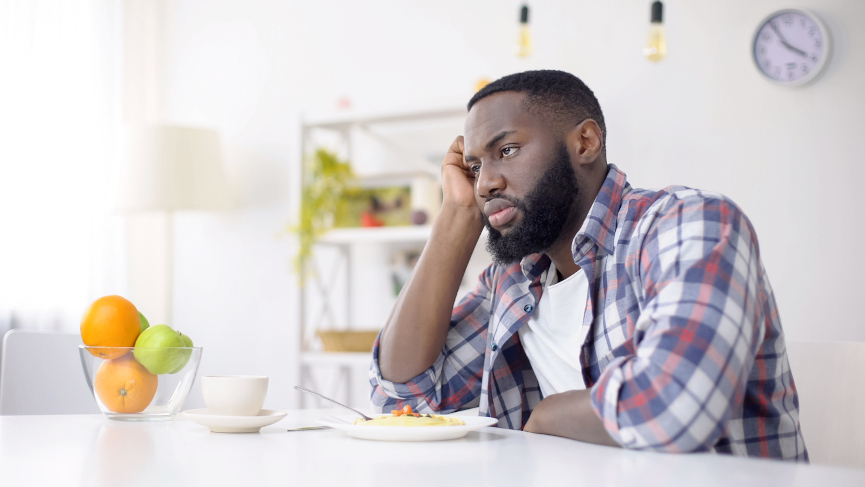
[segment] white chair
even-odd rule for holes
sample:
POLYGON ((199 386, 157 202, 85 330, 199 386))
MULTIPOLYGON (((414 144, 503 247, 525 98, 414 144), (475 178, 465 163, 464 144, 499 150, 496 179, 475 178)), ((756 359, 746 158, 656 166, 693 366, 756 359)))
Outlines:
POLYGON ((3 337, 2 367, 0 365, 0 415, 81 414, 100 412, 88 385, 82 368, 78 347, 81 342, 79 335, 50 332, 11 330, 3 337))
POLYGON ((800 424, 812 463, 865 468, 865 342, 787 342, 787 350, 792 372, 799 395, 800 409, 800 424))

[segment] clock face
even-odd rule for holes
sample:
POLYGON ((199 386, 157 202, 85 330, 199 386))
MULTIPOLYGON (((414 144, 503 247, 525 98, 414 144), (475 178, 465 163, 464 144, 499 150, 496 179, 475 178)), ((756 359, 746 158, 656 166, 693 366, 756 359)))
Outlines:
POLYGON ((785 85, 801 85, 813 79, 824 67, 828 57, 830 40, 826 29, 816 17, 805 12, 796 10, 783 10, 773 14, 762 23, 755 36, 753 46, 753 56, 759 70, 773 82, 785 85))

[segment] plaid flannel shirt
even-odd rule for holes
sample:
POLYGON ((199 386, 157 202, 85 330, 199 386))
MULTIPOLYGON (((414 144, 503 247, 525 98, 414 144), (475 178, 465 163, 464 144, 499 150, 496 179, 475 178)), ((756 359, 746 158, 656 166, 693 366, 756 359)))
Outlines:
MULTIPOLYGON (((584 381, 591 390, 593 408, 610 435, 624 447, 673 452, 709 451, 804 461, 809 459, 799 427, 798 398, 787 358, 784 337, 774 296, 761 261, 756 234, 743 212, 725 196, 675 185, 659 191, 630 188, 624 173, 610 164, 607 177, 572 245, 573 260, 585 271, 590 286, 585 315, 574 324, 592 327, 579 353, 584 381)), ((421 412, 449 412, 480 406, 480 415, 499 418, 499 427, 522 428, 543 396, 516 331, 526 322, 540 299, 550 262, 546 255, 534 254, 511 266, 490 265, 481 275, 477 287, 454 308, 445 347, 433 366, 405 384, 383 380, 378 364, 379 344, 376 340, 370 374, 373 407, 386 411, 409 404, 421 412)))

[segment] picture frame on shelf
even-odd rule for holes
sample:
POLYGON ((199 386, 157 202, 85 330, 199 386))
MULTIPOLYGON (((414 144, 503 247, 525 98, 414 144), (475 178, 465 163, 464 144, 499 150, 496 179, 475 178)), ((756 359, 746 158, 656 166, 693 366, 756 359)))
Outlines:
POLYGON ((339 201, 335 215, 334 228, 341 228, 395 226, 402 226, 411 225, 411 186, 388 186, 376 188, 353 188, 345 191, 339 201))
POLYGON ((421 248, 396 250, 391 256, 391 275, 393 286, 393 297, 398 296, 411 274, 418 261, 423 250, 422 246, 421 248))

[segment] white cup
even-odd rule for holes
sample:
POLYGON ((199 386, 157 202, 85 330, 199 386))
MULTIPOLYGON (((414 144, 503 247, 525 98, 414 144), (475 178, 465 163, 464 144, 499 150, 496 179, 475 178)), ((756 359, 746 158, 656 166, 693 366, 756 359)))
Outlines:
POLYGON ((265 399, 268 387, 268 377, 264 376, 203 376, 202 381, 202 391, 205 404, 209 413, 217 415, 238 416, 254 416, 259 414, 265 399))

